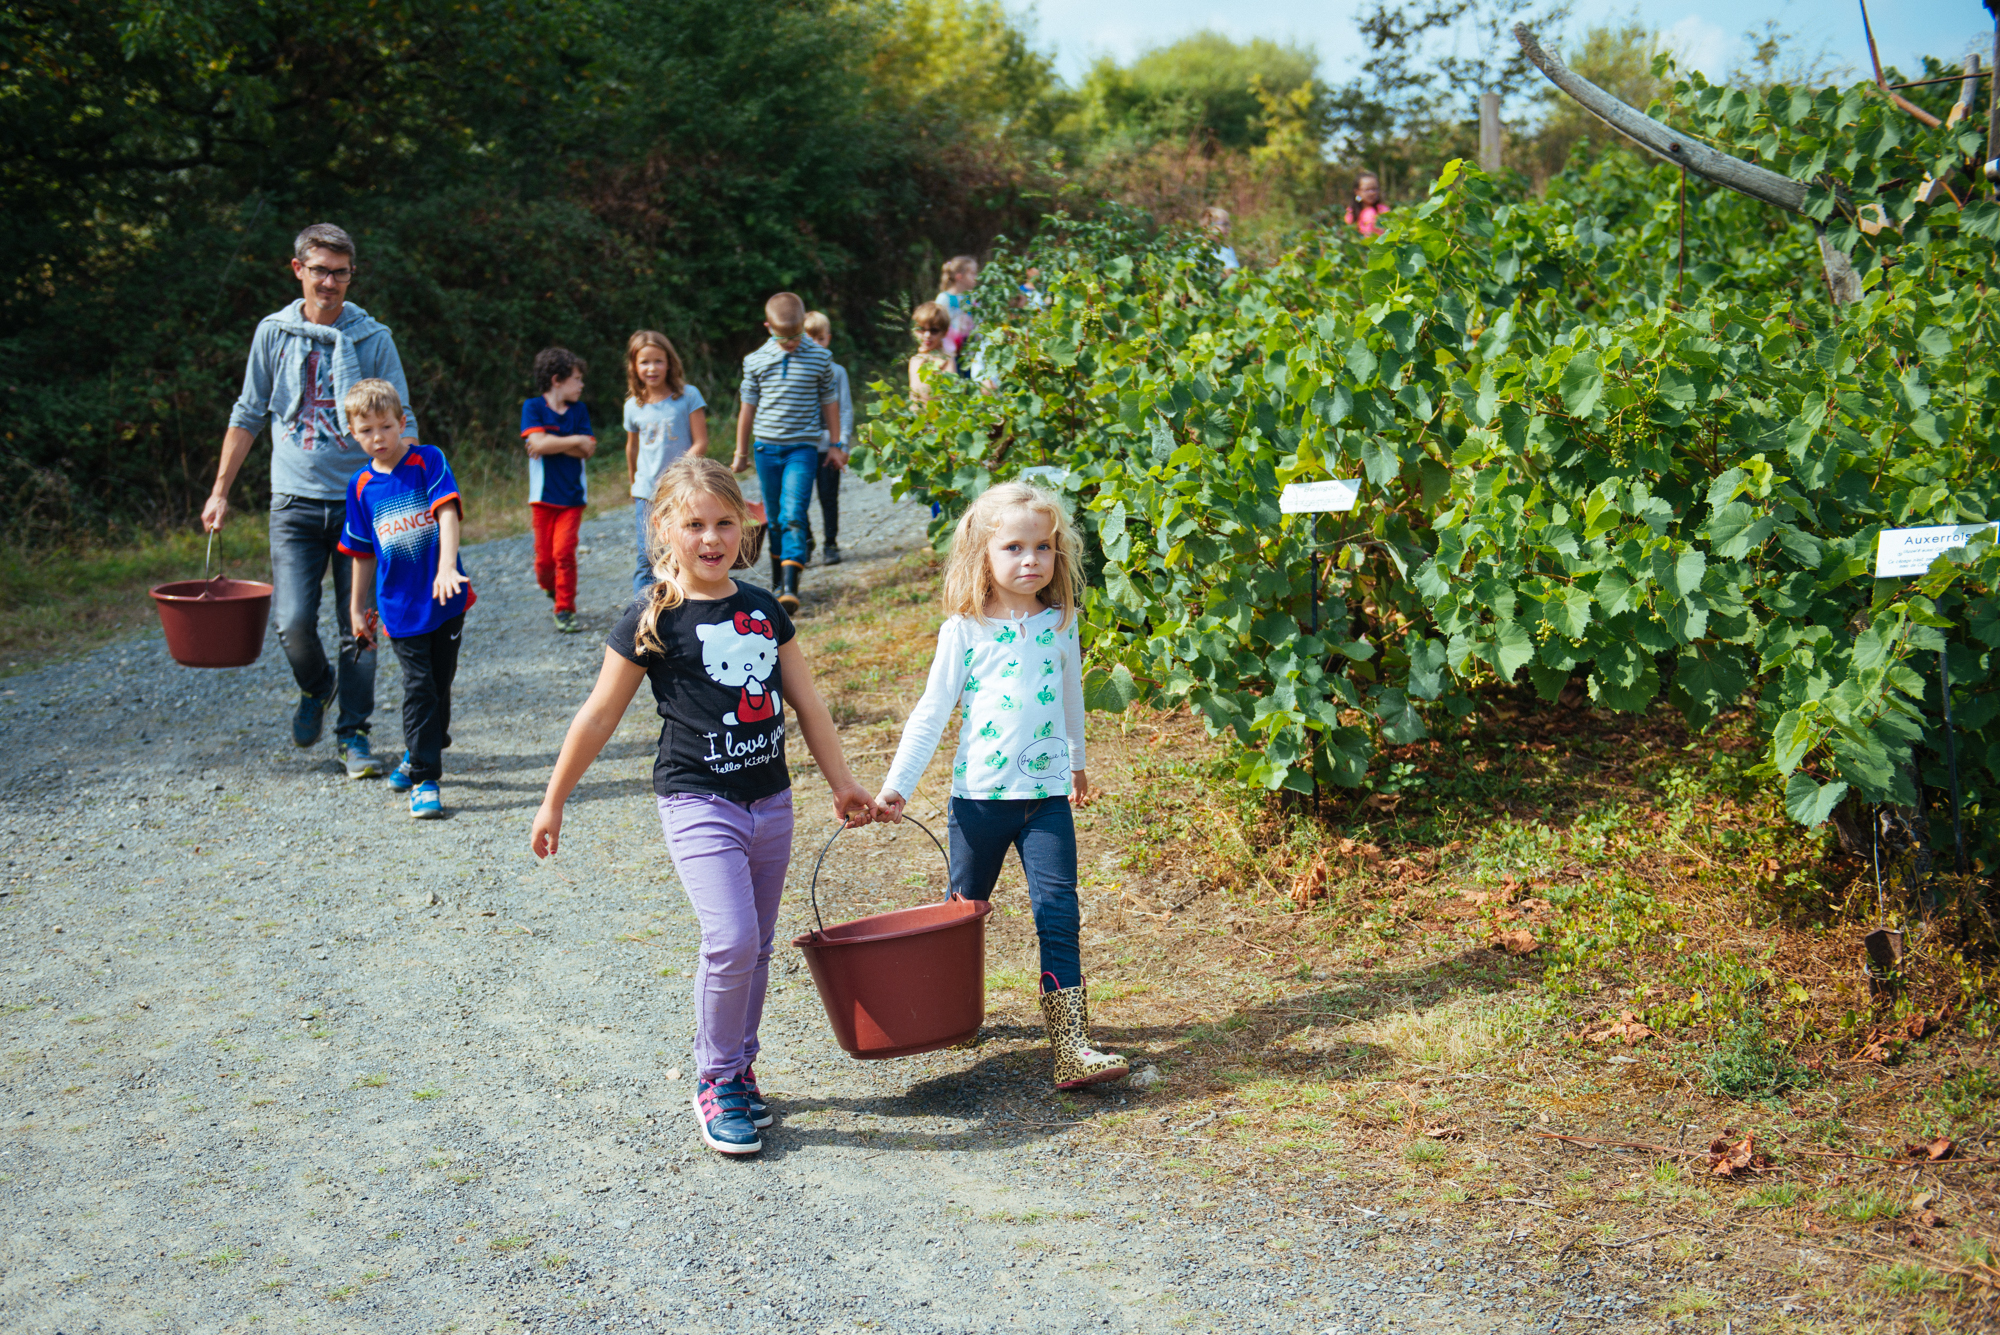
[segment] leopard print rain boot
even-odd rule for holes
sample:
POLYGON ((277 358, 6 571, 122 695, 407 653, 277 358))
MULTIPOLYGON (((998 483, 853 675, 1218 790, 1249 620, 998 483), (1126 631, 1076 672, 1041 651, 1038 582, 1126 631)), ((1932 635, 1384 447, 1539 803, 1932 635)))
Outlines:
POLYGON ((1085 986, 1043 992, 1039 998, 1054 1059, 1054 1081, 1058 1088, 1065 1089, 1121 1078, 1128 1073, 1128 1062, 1121 1056, 1095 1051, 1089 1044, 1087 999, 1085 986))

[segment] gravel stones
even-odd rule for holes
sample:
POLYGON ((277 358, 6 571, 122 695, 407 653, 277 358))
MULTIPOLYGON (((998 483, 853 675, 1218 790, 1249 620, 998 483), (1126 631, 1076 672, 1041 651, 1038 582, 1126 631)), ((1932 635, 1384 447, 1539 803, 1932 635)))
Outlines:
MULTIPOLYGON (((1371 1260, 1359 1248, 1377 1229, 1329 1194, 1292 1252, 1272 1261, 1258 1239, 1300 1229, 1256 1198, 1186 1209, 1186 1190, 1128 1159, 1067 1151, 1060 1130, 989 1122, 987 1092, 1035 1088, 1046 1062, 1006 1060, 1029 1039, 879 1064, 851 1062, 835 1047, 809 981, 781 946, 758 1069, 779 1116, 759 1159, 725 1163, 695 1146, 687 1105, 694 923, 671 875, 646 783, 657 717, 639 701, 570 805, 561 858, 539 865, 526 852, 528 822, 569 718, 596 676, 602 635, 629 598, 630 514, 587 524, 578 637, 553 633, 523 538, 480 545, 465 554, 480 599, 469 619, 444 784, 447 820, 416 824, 378 781, 347 781, 327 744, 301 754, 284 733, 295 690, 274 643, 251 668, 201 672, 172 665, 156 632, 15 679, 0 697, 1 995, 8 1096, 0 1113, 0 1328, 43 1335, 58 1330, 635 1330, 1156 1331, 1240 1328, 1291 1331, 1455 1330, 1618 1329, 1624 1307, 1598 1307, 1587 1326, 1531 1291, 1502 1293, 1487 1262, 1447 1249, 1471 1296, 1408 1296, 1429 1256, 1371 1260)), ((860 579, 923 541, 926 511, 850 481, 841 495, 847 564, 807 572, 805 619, 815 615, 815 591, 860 579)), ((390 752, 400 695, 393 656, 381 657, 375 749, 390 752)), ((788 899, 780 938, 799 930, 797 900, 788 899)))

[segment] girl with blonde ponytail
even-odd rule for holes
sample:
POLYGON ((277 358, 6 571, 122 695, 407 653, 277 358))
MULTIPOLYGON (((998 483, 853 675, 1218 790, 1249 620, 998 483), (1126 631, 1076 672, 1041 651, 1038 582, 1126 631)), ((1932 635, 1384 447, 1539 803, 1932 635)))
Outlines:
POLYGON ((649 517, 648 548, 657 582, 628 608, 609 636, 599 680, 569 729, 532 829, 531 849, 540 858, 558 853, 564 803, 621 721, 642 679, 650 684, 663 720, 652 778, 667 848, 702 929, 702 953, 694 982, 698 1002, 693 1107, 700 1135, 711 1148, 728 1155, 761 1150, 758 1129, 772 1122, 752 1070, 781 893, 791 852, 794 810, 785 753, 786 709, 790 707, 813 758, 832 791, 835 815, 853 825, 872 820, 876 808, 847 767, 830 714, 815 689, 788 616, 769 592, 731 577, 747 564, 741 545, 749 513, 730 470, 704 457, 686 457, 662 474, 649 517))

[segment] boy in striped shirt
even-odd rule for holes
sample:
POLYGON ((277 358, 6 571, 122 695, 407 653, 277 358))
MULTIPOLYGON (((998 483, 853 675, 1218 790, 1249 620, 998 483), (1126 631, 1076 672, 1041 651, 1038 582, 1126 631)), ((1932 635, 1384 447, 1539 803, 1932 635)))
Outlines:
POLYGON ((775 514, 771 536, 772 575, 780 604, 789 614, 799 607, 799 579, 808 556, 807 508, 818 476, 819 444, 829 433, 837 440, 841 432, 837 381, 828 349, 804 337, 805 305, 796 294, 781 291, 766 302, 764 323, 770 338, 744 359, 733 471, 745 472, 754 457, 766 515, 775 514))

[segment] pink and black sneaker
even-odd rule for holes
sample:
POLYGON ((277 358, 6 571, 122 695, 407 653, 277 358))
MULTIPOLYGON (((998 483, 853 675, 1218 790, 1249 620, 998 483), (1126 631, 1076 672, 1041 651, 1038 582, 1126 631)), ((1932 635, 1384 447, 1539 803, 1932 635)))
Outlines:
POLYGON ((749 1113, 754 1126, 764 1128, 772 1125, 773 1119, 766 1102, 761 1095, 753 1069, 745 1069, 740 1082, 746 1087, 750 1101, 749 1113))
POLYGON ((716 1082, 699 1078, 692 1100, 701 1137, 710 1148, 720 1153, 736 1155, 758 1153, 762 1147, 752 1116, 749 1089, 742 1080, 716 1082))

